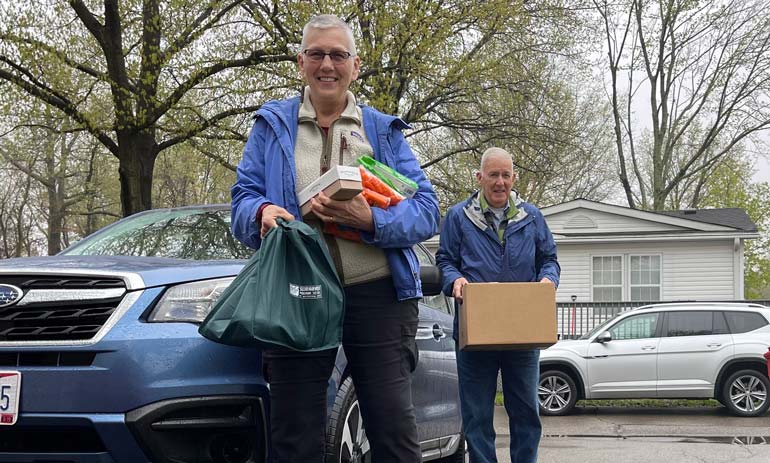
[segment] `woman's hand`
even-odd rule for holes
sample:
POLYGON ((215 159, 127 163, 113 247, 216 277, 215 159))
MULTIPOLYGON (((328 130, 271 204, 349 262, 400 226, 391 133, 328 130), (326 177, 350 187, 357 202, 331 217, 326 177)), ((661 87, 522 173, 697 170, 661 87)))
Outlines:
POLYGON ((329 223, 336 223, 370 232, 374 231, 374 222, 371 208, 361 193, 349 200, 339 201, 330 198, 322 192, 311 200, 311 210, 323 221, 329 223))
POLYGON ((270 229, 277 226, 276 219, 280 217, 288 221, 294 220, 295 219, 293 215, 283 208, 275 205, 267 205, 262 211, 262 216, 260 234, 262 239, 270 229))

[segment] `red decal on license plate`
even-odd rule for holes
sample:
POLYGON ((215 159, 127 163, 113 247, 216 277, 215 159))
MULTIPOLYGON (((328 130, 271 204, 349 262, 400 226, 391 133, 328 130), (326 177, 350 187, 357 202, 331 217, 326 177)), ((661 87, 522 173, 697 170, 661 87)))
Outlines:
POLYGON ((5 423, 12 423, 13 421, 14 416, 10 414, 4 414, 0 415, 0 422, 5 423))

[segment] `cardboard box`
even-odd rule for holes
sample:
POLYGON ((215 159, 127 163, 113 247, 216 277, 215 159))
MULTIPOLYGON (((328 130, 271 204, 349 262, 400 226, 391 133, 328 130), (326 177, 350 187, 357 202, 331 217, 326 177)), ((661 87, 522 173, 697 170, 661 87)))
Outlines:
POLYGON ((460 348, 464 350, 500 350, 545 348, 556 343, 557 337, 555 290, 553 284, 539 283, 470 283, 463 287, 463 303, 460 309, 459 330, 460 348))
POLYGON ((322 191, 329 197, 336 200, 348 200, 360 193, 363 189, 359 168, 352 166, 338 166, 332 167, 320 177, 301 191, 298 195, 298 199, 300 206, 302 217, 306 216, 311 213, 311 206, 310 199, 316 196, 322 191))

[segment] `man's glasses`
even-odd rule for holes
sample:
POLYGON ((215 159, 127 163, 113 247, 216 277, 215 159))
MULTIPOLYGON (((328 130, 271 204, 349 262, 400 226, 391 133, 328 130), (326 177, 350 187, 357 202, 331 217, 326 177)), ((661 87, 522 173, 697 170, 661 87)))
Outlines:
POLYGON ((341 64, 346 62, 349 58, 353 56, 352 54, 346 51, 336 51, 326 52, 321 50, 313 49, 307 49, 302 52, 310 61, 317 62, 322 62, 327 54, 330 58, 334 64, 341 64))

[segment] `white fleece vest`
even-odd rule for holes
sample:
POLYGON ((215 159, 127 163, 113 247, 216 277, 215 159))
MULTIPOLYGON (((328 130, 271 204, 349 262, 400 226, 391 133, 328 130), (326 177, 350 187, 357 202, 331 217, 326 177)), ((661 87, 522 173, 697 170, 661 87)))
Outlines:
MULTIPOLYGON (((333 122, 325 138, 316 118, 316 113, 309 96, 310 90, 308 86, 304 91, 303 101, 299 111, 299 124, 294 153, 296 173, 296 187, 298 192, 317 179, 320 175, 322 161, 328 166, 343 165, 355 165, 355 159, 363 155, 373 155, 373 151, 363 127, 361 109, 357 106, 355 97, 351 92, 347 91, 347 105, 340 118, 333 122)), ((335 237, 341 259, 344 286, 358 284, 383 278, 391 274, 383 249, 376 247, 335 237)), ((317 219, 307 219, 308 223, 318 228, 323 227, 317 219)))

